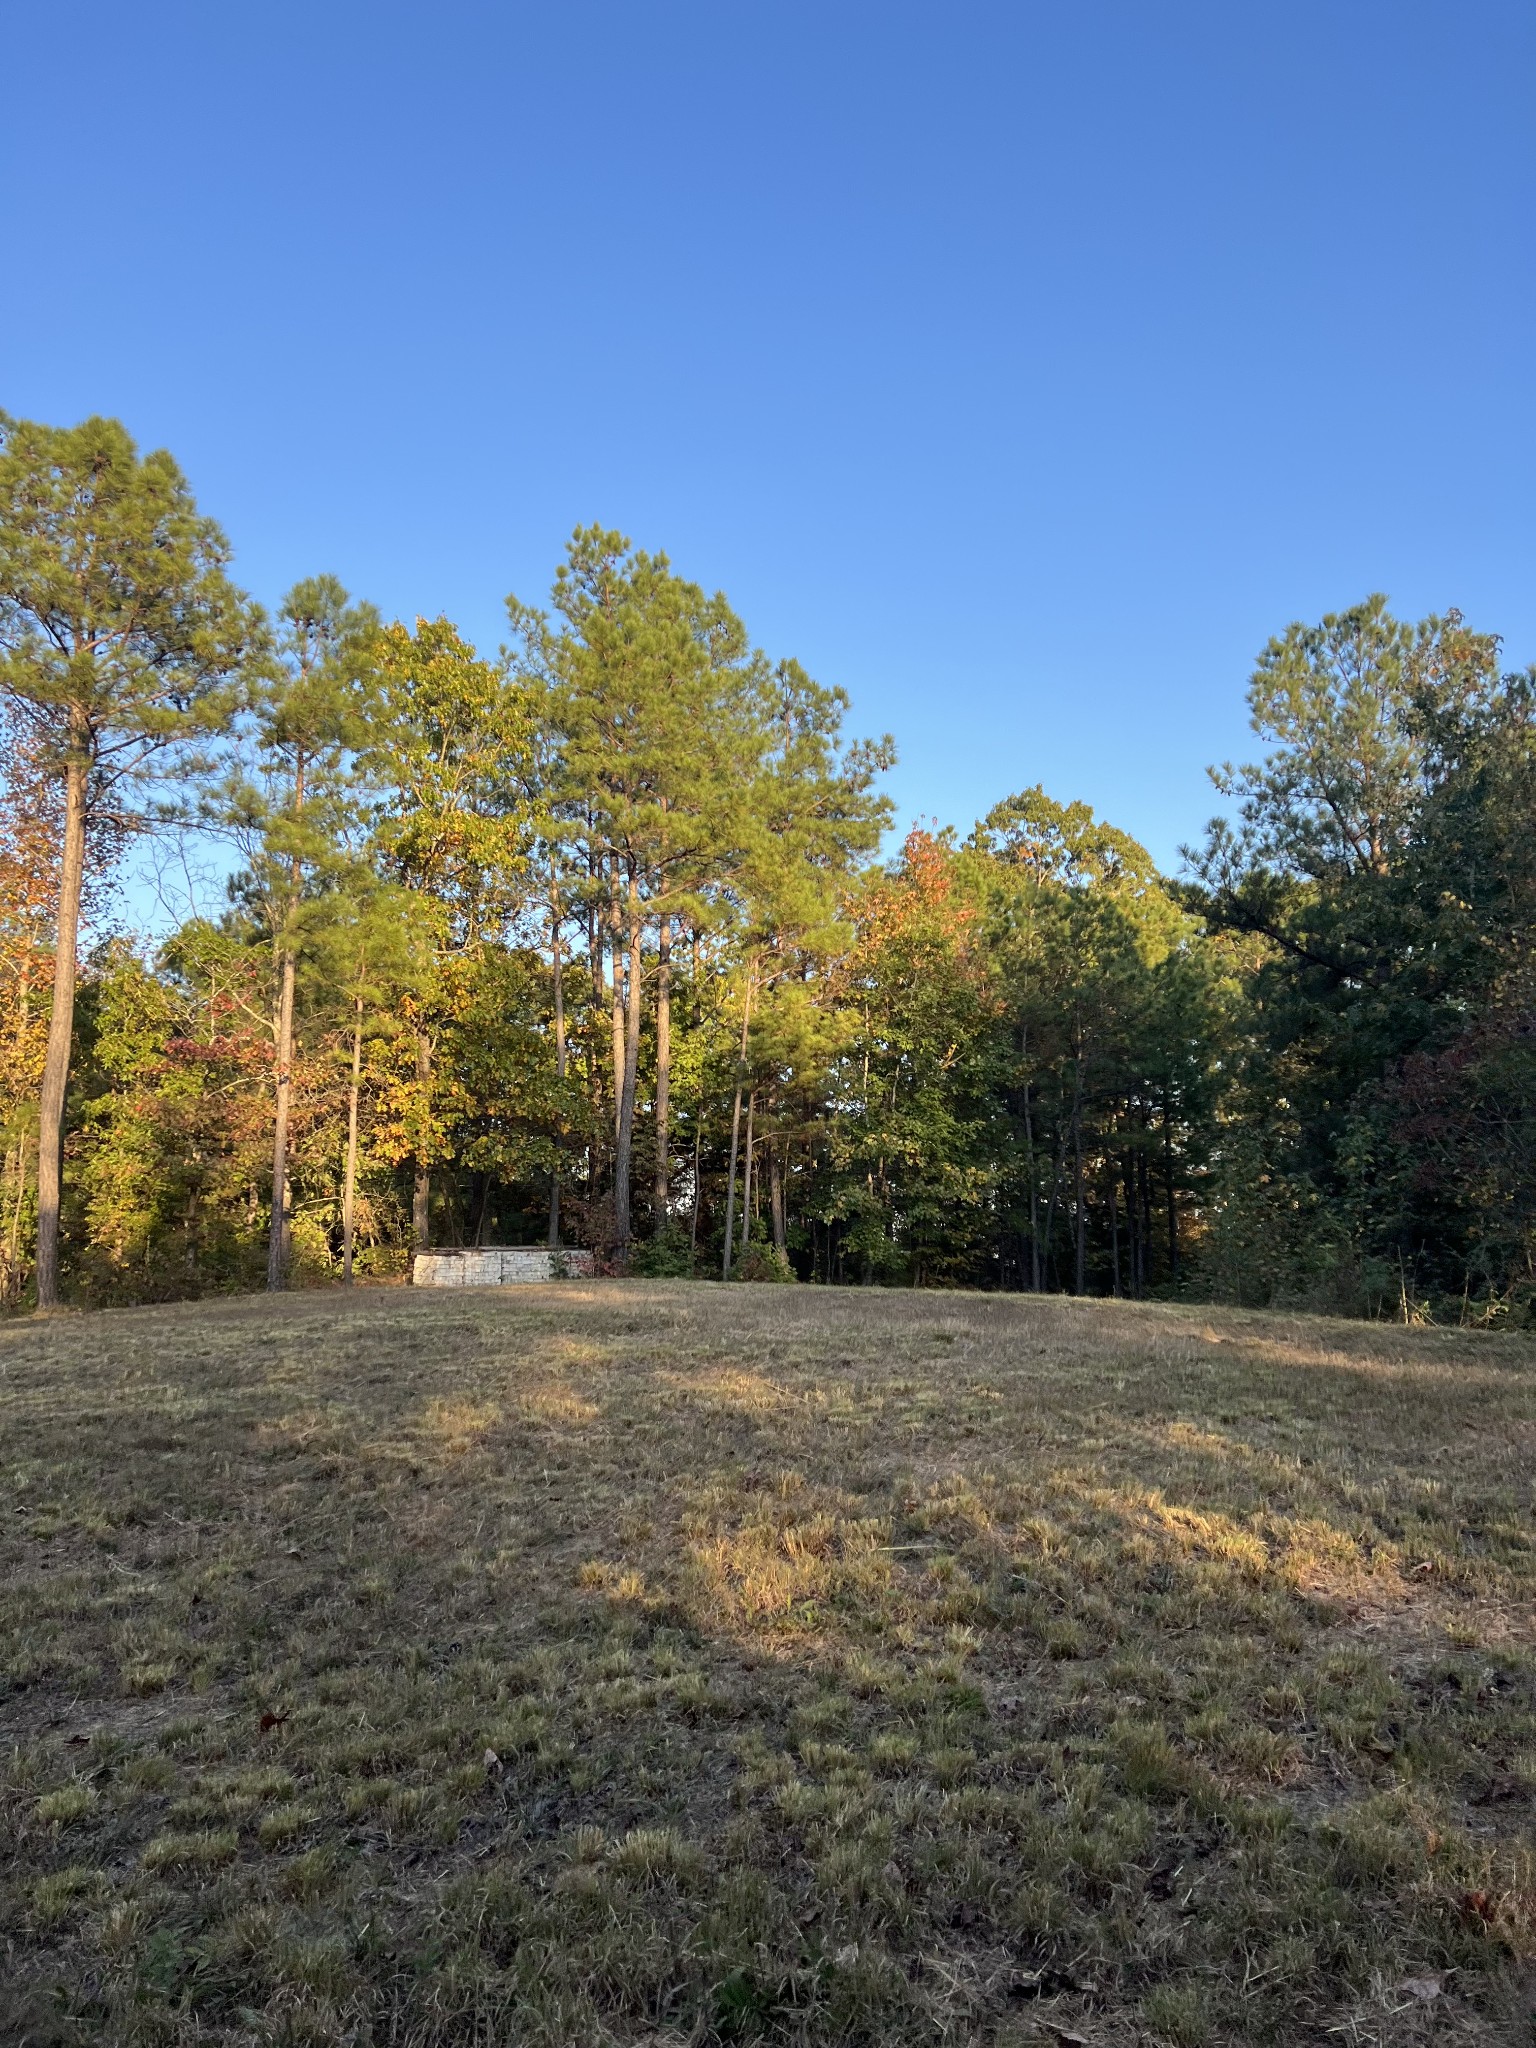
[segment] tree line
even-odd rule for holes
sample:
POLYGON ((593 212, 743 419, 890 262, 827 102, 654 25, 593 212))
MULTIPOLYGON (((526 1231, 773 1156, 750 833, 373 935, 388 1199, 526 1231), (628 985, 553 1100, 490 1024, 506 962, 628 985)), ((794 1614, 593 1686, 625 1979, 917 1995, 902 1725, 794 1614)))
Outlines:
POLYGON ((1380 596, 1271 640, 1248 683, 1259 761, 1214 772, 1228 809, 1168 877, 1131 836, 1034 786, 1005 798, 969 832, 914 830, 885 858, 892 742, 846 737, 847 696, 759 648, 731 606, 615 532, 578 530, 541 606, 508 598, 506 644, 482 654, 445 618, 390 623, 325 574, 302 580, 269 616, 231 581, 229 547, 166 452, 141 453, 116 421, 57 428, 0 415, 0 1118, 0 1297, 10 1306, 142 1300, 400 1274, 417 1247, 495 1242, 591 1246, 606 1268, 644 1274, 1212 1297, 1414 1317, 1507 1321, 1534 1297, 1533 672, 1506 673, 1497 639, 1447 615, 1399 622, 1380 596), (137 933, 119 877, 131 846, 186 839, 223 848, 224 903, 137 933))

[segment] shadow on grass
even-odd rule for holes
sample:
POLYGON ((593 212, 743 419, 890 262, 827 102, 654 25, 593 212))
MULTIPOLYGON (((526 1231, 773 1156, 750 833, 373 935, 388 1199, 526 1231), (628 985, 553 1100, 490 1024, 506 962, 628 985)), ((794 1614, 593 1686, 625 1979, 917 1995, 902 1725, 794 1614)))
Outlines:
POLYGON ((1527 1476, 1507 1455, 1534 1412, 1523 1346, 1257 1318, 992 1299, 570 1284, 507 1294, 219 1304, 4 1333, 8 1517, 5 1819, 17 1848, 2 1925, 32 2035, 62 2041, 943 2041, 1476 2040, 1513 2038, 1534 1907, 1524 1836, 1536 1783, 1527 1476))

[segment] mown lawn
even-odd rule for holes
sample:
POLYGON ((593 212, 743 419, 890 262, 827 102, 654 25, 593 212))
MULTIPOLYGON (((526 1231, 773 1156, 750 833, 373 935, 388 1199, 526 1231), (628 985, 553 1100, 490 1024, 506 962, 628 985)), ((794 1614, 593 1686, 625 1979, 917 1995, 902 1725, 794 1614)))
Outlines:
POLYGON ((168 1308, 0 1327, 0 1829, 0 2042, 19 2043, 1103 2043, 1531 2042, 1536 1921, 1530 1826, 1536 1806, 1536 1342, 1264 1316, 1030 1299, 674 1284, 573 1283, 492 1293, 365 1292, 168 1308))

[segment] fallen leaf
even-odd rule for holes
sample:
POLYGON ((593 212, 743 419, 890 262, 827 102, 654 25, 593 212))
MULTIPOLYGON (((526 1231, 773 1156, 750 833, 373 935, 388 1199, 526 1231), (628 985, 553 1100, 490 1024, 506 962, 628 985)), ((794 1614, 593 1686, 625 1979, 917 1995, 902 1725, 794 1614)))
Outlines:
POLYGON ((259 1725, 261 1733, 265 1733, 283 1725, 288 1721, 289 1717, 287 1713, 275 1713, 268 1710, 261 1715, 259 1725))

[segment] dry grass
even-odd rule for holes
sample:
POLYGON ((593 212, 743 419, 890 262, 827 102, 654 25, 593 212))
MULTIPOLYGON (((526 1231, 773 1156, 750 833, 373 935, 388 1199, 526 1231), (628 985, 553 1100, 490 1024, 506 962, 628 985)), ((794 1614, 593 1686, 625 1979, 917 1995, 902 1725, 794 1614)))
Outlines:
POLYGON ((10 2043, 919 2043, 1530 2043, 1536 1906, 1528 1832, 1536 1786, 1531 1489, 1536 1360, 1528 1341, 1104 1304, 766 1288, 573 1283, 504 1293, 327 1295, 138 1311, 0 1328, 4 1486, 0 1768, 7 1861, 0 1913, 0 2039, 10 2043))

